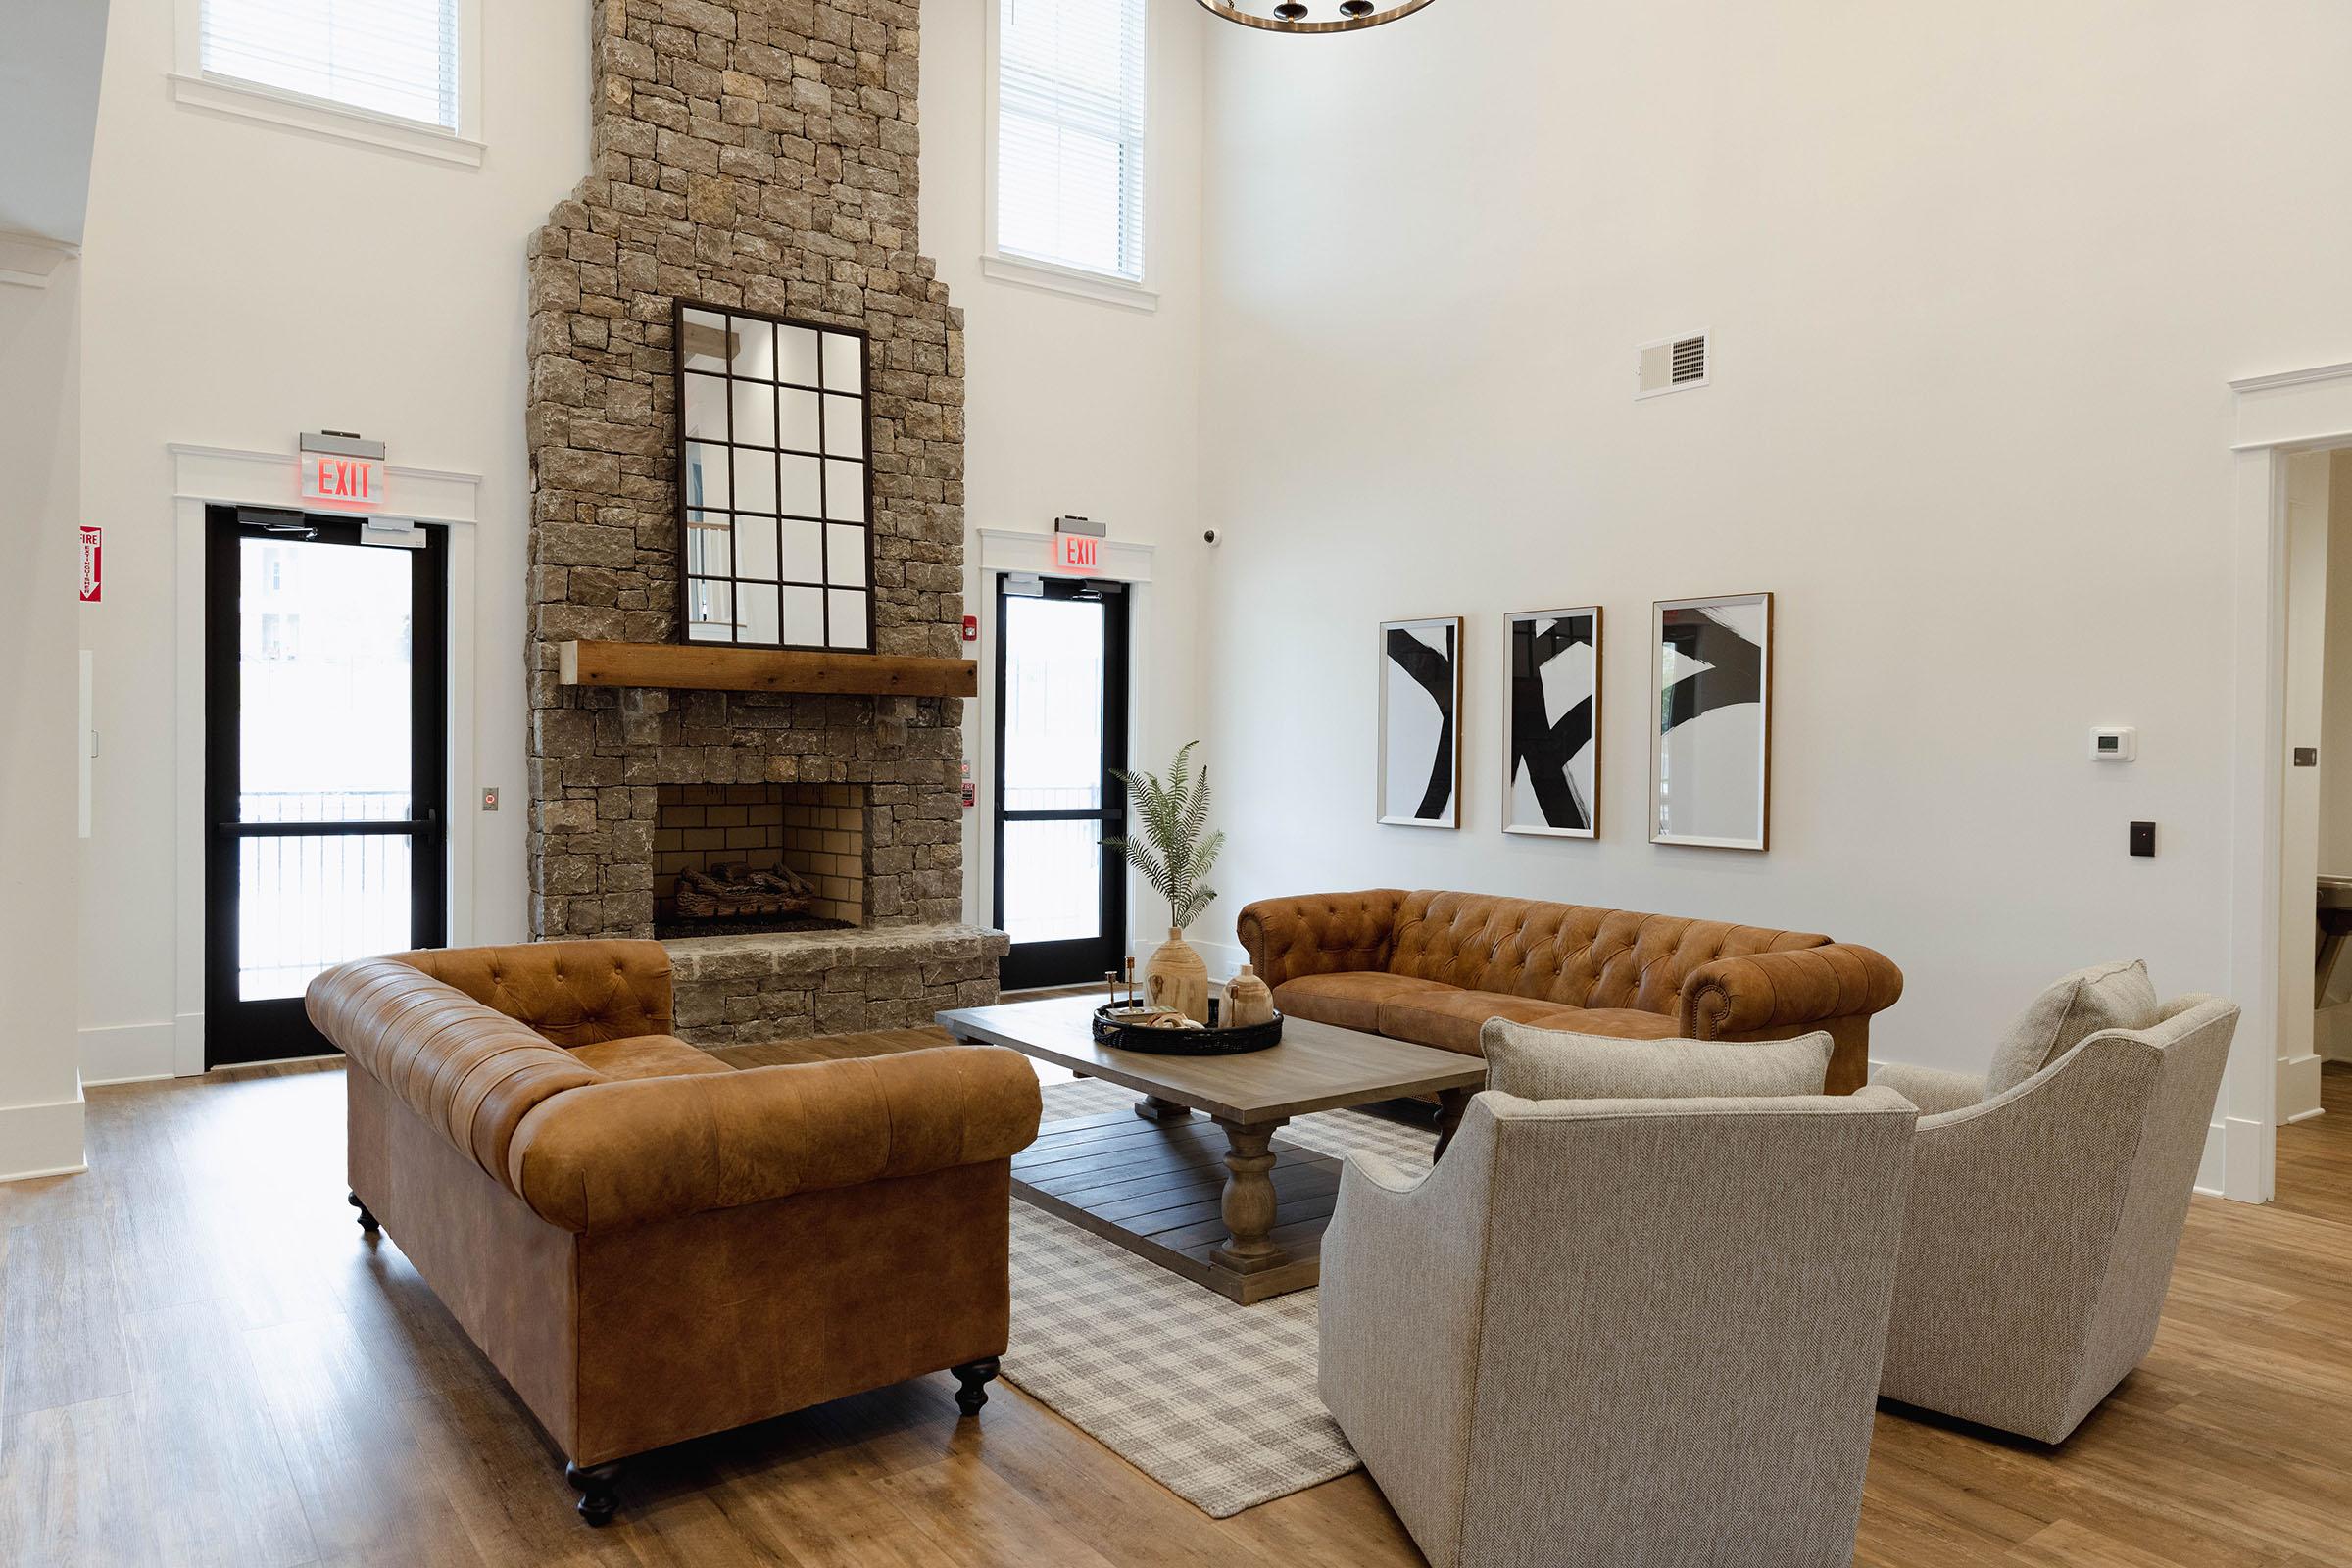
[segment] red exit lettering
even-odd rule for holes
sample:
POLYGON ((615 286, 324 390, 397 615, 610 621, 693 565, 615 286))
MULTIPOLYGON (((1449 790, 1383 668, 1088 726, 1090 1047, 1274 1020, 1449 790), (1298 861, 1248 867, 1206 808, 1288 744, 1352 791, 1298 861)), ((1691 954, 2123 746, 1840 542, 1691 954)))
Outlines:
POLYGON ((302 466, 302 498, 369 508, 380 502, 378 464, 373 460, 305 452, 302 466))
POLYGON ((1100 569, 1099 553, 1100 539, 1091 536, 1071 534, 1055 534, 1054 563, 1058 568, 1077 571, 1094 571, 1100 569))

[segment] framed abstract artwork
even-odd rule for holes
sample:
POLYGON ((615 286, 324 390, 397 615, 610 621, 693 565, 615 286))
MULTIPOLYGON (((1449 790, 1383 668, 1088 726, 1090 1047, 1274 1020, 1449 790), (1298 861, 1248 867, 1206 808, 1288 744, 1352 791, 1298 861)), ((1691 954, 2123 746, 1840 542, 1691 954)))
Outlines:
POLYGON ((1653 664, 1651 842, 1760 851, 1768 847, 1773 595, 1760 594, 1657 602, 1653 607, 1653 664))
POLYGON ((1381 625, 1378 784, 1378 818, 1383 824, 1455 828, 1459 820, 1462 617, 1456 616, 1388 622, 1381 625))
POLYGON ((1592 607, 1513 613, 1506 616, 1503 830, 1507 833, 1590 839, 1596 835, 1599 738, 1601 609, 1592 607))

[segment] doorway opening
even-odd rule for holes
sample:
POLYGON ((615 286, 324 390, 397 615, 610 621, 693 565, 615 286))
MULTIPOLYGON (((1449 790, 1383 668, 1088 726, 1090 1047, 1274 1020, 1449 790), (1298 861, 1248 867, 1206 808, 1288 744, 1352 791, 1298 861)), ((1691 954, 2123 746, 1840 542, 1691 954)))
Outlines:
POLYGON ((1098 982, 1121 964, 1126 946, 1126 873, 1123 859, 1102 843, 1125 827, 1124 790, 1112 772, 1127 766, 1129 614, 1123 584, 1005 574, 998 579, 995 666, 994 923, 1012 939, 1000 970, 1005 990, 1098 982))
POLYGON ((2279 804, 2279 942, 2276 1200, 2291 1207, 2320 1201, 2340 1216, 2348 1195, 2336 1173, 2352 1158, 2352 447, 2296 452, 2284 458, 2285 645, 2283 705, 2285 756, 2279 804))
POLYGON ((400 533, 401 543, 370 543, 359 521, 273 510, 212 506, 206 514, 205 1055, 207 1068, 333 1053, 303 1012, 303 990, 319 971, 356 957, 442 945, 446 932, 447 530, 421 526, 400 533))

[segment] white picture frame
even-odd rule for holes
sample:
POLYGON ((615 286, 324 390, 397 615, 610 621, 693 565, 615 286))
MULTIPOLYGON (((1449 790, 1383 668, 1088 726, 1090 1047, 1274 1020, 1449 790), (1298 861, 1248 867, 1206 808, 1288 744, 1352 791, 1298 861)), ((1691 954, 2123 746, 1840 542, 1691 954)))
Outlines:
POLYGON ((1651 621, 1651 767, 1650 837, 1651 843, 1762 852, 1769 847, 1774 601, 1770 592, 1654 601, 1651 621))
POLYGON ((1376 756, 1377 820, 1385 825, 1457 829, 1461 789, 1461 747, 1463 616, 1385 621, 1379 626, 1379 744, 1376 756))
POLYGON ((1591 605, 1560 610, 1514 612, 1504 616, 1501 830, 1507 834, 1590 840, 1598 837, 1601 731, 1602 607, 1591 605))

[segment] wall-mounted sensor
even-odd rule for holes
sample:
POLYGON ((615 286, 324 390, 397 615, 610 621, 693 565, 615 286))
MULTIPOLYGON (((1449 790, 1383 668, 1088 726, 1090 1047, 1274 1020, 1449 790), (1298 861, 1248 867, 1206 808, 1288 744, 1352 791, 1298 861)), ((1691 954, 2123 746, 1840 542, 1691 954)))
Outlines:
POLYGON ((2089 755, 2096 760, 2118 762, 2130 762, 2136 759, 2136 728, 2129 726, 2093 728, 2090 733, 2089 755))
POLYGON ((1202 535, 1203 542, 1213 547, 1221 542, 1221 530, 1214 527, 1205 528, 1202 535))

